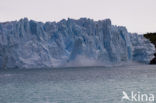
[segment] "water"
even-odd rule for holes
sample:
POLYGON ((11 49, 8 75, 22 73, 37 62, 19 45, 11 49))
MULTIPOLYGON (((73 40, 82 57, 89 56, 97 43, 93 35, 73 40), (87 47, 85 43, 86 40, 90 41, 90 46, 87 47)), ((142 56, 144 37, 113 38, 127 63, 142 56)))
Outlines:
POLYGON ((143 93, 152 93, 156 95, 156 66, 152 65, 132 65, 130 66, 126 66, 110 68, 98 67, 64 68, 53 69, 27 70, 10 70, 0 71, 0 103, 130 103, 132 102, 121 101, 122 91, 130 92, 131 91, 139 91, 143 93))

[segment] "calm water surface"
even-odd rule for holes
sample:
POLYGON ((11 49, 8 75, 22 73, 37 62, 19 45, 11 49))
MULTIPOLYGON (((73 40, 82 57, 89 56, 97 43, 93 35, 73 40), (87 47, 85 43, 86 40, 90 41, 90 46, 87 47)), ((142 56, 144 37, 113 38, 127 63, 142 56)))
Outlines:
MULTIPOLYGON (((126 66, 110 68, 101 67, 97 67, 65 68, 49 69, 27 70, 10 70, 0 71, 0 103, 132 103, 125 101, 121 101, 122 91, 130 92, 131 91, 139 91, 143 93, 152 93, 156 95, 156 65, 134 65, 130 66, 126 66)), ((156 98, 155 101, 156 103, 156 98)))

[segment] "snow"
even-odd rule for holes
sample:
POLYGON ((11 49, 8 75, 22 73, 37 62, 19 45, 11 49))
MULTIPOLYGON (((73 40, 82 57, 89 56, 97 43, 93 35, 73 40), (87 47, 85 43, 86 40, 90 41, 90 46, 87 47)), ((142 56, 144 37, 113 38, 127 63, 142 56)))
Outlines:
POLYGON ((64 19, 59 22, 48 22, 44 23, 31 20, 25 18, 18 21, 8 22, 4 23, 0 23, 0 68, 26 68, 59 67, 63 67, 68 65, 73 66, 90 66, 90 65, 94 66, 101 65, 105 66, 110 65, 115 65, 127 62, 137 62, 148 63, 153 57, 155 50, 154 46, 146 39, 141 35, 129 33, 125 27, 112 25, 110 19, 103 20, 99 21, 93 21, 92 19, 82 18, 78 20, 70 19, 66 20, 64 19))

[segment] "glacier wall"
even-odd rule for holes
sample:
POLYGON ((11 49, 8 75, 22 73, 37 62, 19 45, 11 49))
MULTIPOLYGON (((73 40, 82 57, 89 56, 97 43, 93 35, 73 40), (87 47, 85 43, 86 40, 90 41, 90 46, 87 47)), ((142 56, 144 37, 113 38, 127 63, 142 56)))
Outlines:
POLYGON ((129 33, 125 27, 118 26, 112 25, 110 19, 95 21, 85 18, 81 18, 78 20, 70 19, 66 20, 64 19, 59 22, 48 22, 44 23, 31 20, 25 18, 18 21, 0 23, 0 68, 42 68, 62 66, 94 66, 101 65, 105 66, 110 65, 115 65, 123 63, 132 62, 136 62, 149 63, 152 58, 155 51, 154 45, 151 44, 149 40, 145 39, 142 35, 133 34, 129 33))

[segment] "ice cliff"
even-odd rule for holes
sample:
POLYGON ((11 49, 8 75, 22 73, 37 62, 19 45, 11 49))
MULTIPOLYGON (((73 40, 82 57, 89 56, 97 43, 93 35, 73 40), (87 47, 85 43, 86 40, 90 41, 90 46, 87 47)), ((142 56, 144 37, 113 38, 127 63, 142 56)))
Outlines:
POLYGON ((151 44, 149 40, 145 39, 142 35, 132 34, 128 32, 125 27, 118 26, 112 25, 110 19, 95 21, 91 19, 84 18, 80 18, 79 20, 70 19, 66 20, 64 19, 59 22, 48 22, 44 23, 31 20, 25 18, 18 21, 0 23, 0 68, 43 68, 61 66, 81 66, 114 65, 127 62, 136 62, 149 63, 152 58, 155 51, 154 45, 151 44))

